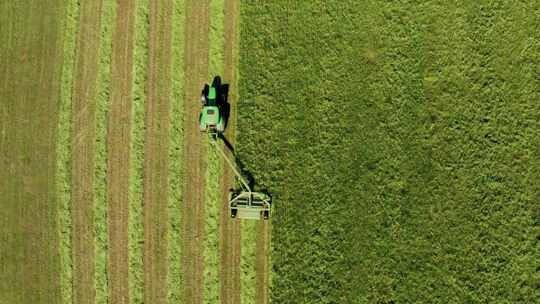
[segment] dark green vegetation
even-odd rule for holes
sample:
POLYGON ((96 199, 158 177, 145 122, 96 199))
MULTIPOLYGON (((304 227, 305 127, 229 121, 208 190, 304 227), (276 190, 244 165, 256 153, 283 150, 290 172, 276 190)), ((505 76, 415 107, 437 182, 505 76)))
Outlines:
POLYGON ((37 303, 57 303, 61 297, 59 278, 60 270, 59 232, 57 222, 59 204, 55 196, 56 134, 58 118, 59 96, 63 42, 62 31, 64 7, 62 1, 4 1, 0 6, 0 40, 2 44, 0 51, 0 216, 0 304, 37 303))
POLYGON ((470 1, 466 4, 447 1, 350 1, 242 1, 239 132, 241 158, 261 188, 268 188, 274 195, 271 297, 274 303, 536 303, 540 297, 539 261, 540 173, 540 1, 470 1))

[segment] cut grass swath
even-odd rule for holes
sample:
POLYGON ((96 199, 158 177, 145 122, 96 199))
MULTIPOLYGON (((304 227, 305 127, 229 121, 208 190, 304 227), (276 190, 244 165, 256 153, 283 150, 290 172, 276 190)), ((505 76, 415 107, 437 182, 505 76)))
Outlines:
POLYGON ((241 290, 240 295, 241 299, 241 303, 255 303, 256 295, 256 281, 255 277, 256 271, 256 260, 257 230, 258 222, 251 220, 241 220, 241 255, 240 274, 241 290))
POLYGON ((135 52, 134 56, 135 68, 134 83, 133 87, 134 91, 131 158, 130 180, 129 235, 129 275, 130 303, 136 304, 140 304, 144 301, 143 262, 143 250, 142 246, 144 238, 143 223, 143 175, 145 115, 146 87, 148 51, 149 11, 149 0, 137 0, 136 5, 136 14, 135 25, 136 29, 135 38, 135 52))
MULTIPOLYGON (((204 249, 204 298, 205 302, 217 303, 219 300, 219 227, 218 229, 220 204, 219 181, 221 174, 220 159, 212 147, 208 146, 208 167, 206 177, 206 189, 205 202, 206 206, 205 213, 205 228, 204 230, 206 235, 204 249)), ((211 82, 214 76, 219 76, 223 79, 224 64, 223 55, 224 38, 223 34, 224 28, 224 0, 211 0, 210 5, 209 59, 209 72, 208 81, 211 82)))
POLYGON ((183 167, 182 163, 183 141, 183 92, 184 72, 183 67, 184 49, 185 37, 184 39, 185 5, 185 0, 174 0, 173 6, 174 12, 173 11, 172 70, 171 114, 171 122, 169 136, 169 162, 168 223, 168 286, 168 303, 178 303, 182 300, 181 263, 181 220, 183 177, 182 179, 183 167))
POLYGON ((60 253, 61 257, 61 268, 62 266, 61 279, 62 303, 67 304, 72 302, 73 287, 72 278, 72 272, 73 266, 72 261, 71 238, 72 236, 71 231, 72 227, 71 222, 71 178, 70 174, 71 170, 71 103, 72 93, 74 60, 76 45, 76 39, 79 15, 78 6, 75 2, 69 2, 66 6, 66 16, 64 22, 64 49, 62 73, 61 93, 60 100, 57 145, 57 154, 56 177, 57 197, 59 204, 60 253))
POLYGON ((112 31, 116 8, 115 0, 103 0, 102 9, 101 32, 100 55, 100 62, 97 86, 98 93, 96 101, 96 134, 95 157, 95 176, 94 180, 95 202, 95 214, 94 221, 96 253, 95 256, 95 276, 96 296, 95 300, 97 304, 108 304, 108 298, 107 267, 108 245, 108 232, 107 211, 106 188, 106 179, 107 157, 106 149, 107 117, 108 102, 110 98, 110 73, 112 40, 112 31))

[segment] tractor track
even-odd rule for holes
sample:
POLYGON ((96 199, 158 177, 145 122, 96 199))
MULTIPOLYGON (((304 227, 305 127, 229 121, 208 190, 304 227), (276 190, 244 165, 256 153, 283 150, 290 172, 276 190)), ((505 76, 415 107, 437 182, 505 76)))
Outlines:
POLYGON ((107 144, 108 157, 107 166, 107 193, 109 241, 108 274, 110 303, 117 304, 129 304, 129 286, 128 282, 129 268, 128 228, 129 212, 129 197, 130 151, 131 130, 133 65, 135 0, 117 0, 117 14, 113 37, 111 73, 111 96, 109 106, 107 144))
POLYGON ((145 154, 143 174, 144 230, 143 262, 144 266, 144 302, 155 304, 166 303, 167 297, 167 226, 168 150, 170 108, 172 45, 172 21, 171 17, 173 4, 172 0, 157 0, 150 3, 150 19, 147 95, 145 129, 145 154))
POLYGON ((199 133, 197 120, 200 109, 199 99, 202 86, 207 80, 208 72, 209 0, 186 0, 185 42, 185 63, 184 70, 185 74, 184 123, 184 192, 184 198, 182 214, 182 230, 183 234, 182 251, 183 294, 185 303, 194 303, 199 304, 203 303, 204 245, 204 229, 205 225, 204 208, 205 183, 207 164, 206 138, 199 133))
MULTIPOLYGON (((223 160, 223 174, 220 186, 221 199, 220 220, 220 302, 224 304, 235 304, 240 303, 240 258, 241 254, 240 245, 240 224, 239 220, 232 220, 229 215, 228 198, 229 189, 233 187, 234 179, 234 174, 227 164, 223 160)), ((234 146, 236 131, 236 113, 237 91, 237 71, 236 67, 238 60, 237 46, 238 42, 238 30, 239 0, 225 0, 225 7, 224 30, 225 37, 224 52, 224 81, 230 83, 230 89, 228 101, 231 106, 231 111, 225 136, 230 143, 234 146)), ((225 151, 230 156, 231 151, 225 151)))
POLYGON ((75 304, 93 304, 96 296, 95 281, 94 205, 94 183, 96 123, 96 90, 99 65, 99 50, 100 38, 102 0, 81 2, 77 40, 76 60, 74 74, 74 84, 72 104, 73 117, 72 128, 72 223, 73 284, 73 298, 75 304))

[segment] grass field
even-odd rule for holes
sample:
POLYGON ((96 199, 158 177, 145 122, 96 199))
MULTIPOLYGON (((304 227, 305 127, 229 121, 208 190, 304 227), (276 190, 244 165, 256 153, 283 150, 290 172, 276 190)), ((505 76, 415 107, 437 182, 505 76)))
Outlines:
POLYGON ((202 8, 197 1, 165 0, 151 3, 144 0, 96 0, 82 3, 46 1, 40 4, 2 4, 2 40, 7 42, 2 49, 3 80, 2 85, 2 164, 11 164, 3 173, 1 193, 6 206, 2 213, 2 287, 0 303, 139 303, 148 302, 195 303, 220 301, 219 266, 219 193, 220 161, 215 154, 196 156, 209 164, 199 173, 201 189, 187 188, 200 194, 198 206, 208 204, 206 211, 194 214, 197 262, 188 270, 189 261, 181 257, 186 238, 182 231, 185 198, 182 189, 186 186, 184 169, 195 166, 184 161, 183 149, 191 147, 183 136, 185 128, 194 129, 184 119, 184 99, 194 102, 193 112, 199 110, 198 91, 210 77, 224 72, 225 32, 224 1, 216 0, 203 7, 208 16, 195 14, 191 17, 211 26, 208 42, 201 44, 208 49, 204 57, 196 50, 186 62, 185 47, 191 44, 184 37, 186 8, 202 8), (208 70, 200 70, 200 79, 196 82, 184 80, 184 67, 201 60, 208 62, 208 70), (186 293, 185 274, 194 271, 193 294, 186 293), (200 231, 206 231, 215 235, 205 236, 200 231), (21 216, 31 219, 26 225, 21 216))
POLYGON ((272 238, 272 303, 534 303, 540 296, 539 200, 538 173, 540 154, 538 136, 540 129, 539 17, 540 7, 536 1, 477 1, 466 4, 440 1, 407 2, 403 1, 269 2, 249 1, 242 4, 241 77, 239 132, 241 157, 262 188, 273 189, 275 203, 272 238))
POLYGON ((231 303, 538 303, 540 288, 540 3, 534 0, 424 1, 393 1, 117 0, 45 1, 5 1, 0 6, 0 200, 0 304, 165 303, 231 303), (235 177, 197 129, 201 87, 217 74, 230 86, 231 120, 225 135, 248 173, 254 176, 256 190, 269 190, 274 202, 270 223, 230 220, 226 197, 235 177))
POLYGON ((0 68, 2 73, 0 84, 0 253, 0 304, 23 303, 57 303, 62 296, 59 281, 61 269, 59 246, 58 203, 56 190, 55 170, 57 153, 55 147, 57 135, 59 89, 61 81, 63 39, 62 35, 64 3, 60 1, 48 1, 47 3, 5 2, 0 5, 0 16, 9 16, 0 20, 2 47, 0 51, 0 68))

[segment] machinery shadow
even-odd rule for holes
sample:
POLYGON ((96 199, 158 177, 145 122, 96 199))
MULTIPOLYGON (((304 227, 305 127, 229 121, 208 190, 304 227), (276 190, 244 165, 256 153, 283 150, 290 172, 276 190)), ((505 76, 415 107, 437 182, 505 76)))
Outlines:
MULTIPOLYGON (((225 125, 225 129, 227 128, 231 111, 231 106, 228 100, 229 96, 229 84, 223 84, 220 76, 215 76, 213 80, 211 85, 216 88, 217 100, 217 105, 223 117, 225 125)), ((256 185, 255 180, 252 174, 247 170, 245 165, 236 153, 234 148, 230 141, 226 138, 224 134, 218 134, 218 137, 221 138, 225 146, 225 151, 229 150, 228 151, 233 157, 240 174, 245 178, 247 183, 251 189, 255 189, 256 185)), ((271 197, 269 191, 266 189, 262 189, 258 191, 264 193, 271 197)), ((208 93, 209 87, 207 84, 203 93, 208 93)))
MULTIPOLYGON (((220 110, 220 112, 223 117, 225 125, 226 130, 229 120, 231 107, 228 100, 229 94, 229 84, 223 84, 220 76, 215 76, 213 80, 211 85, 216 88, 217 105, 220 110)), ((204 87, 207 89, 207 86, 204 87)))
POLYGON ((226 149, 225 150, 230 152, 230 153, 233 157, 240 174, 242 174, 246 180, 249 186, 252 190, 255 186, 255 181, 253 175, 246 168, 246 167, 236 153, 233 146, 223 134, 218 135, 222 140, 224 143, 226 149))

